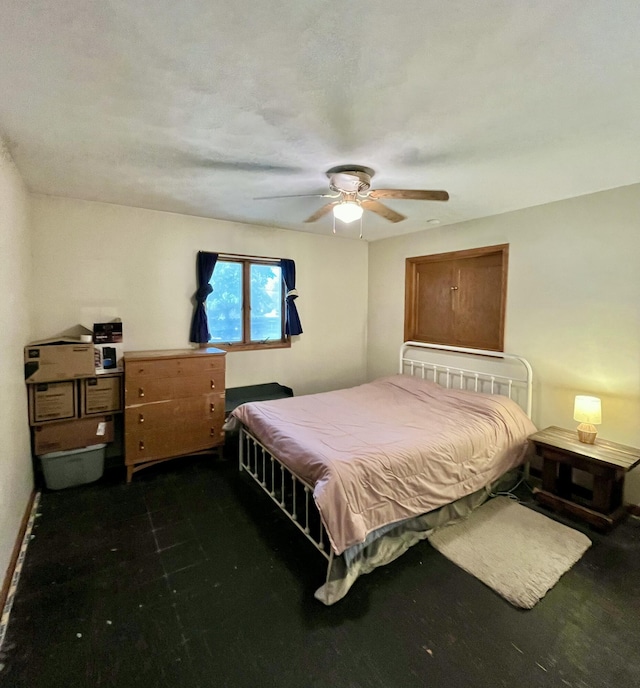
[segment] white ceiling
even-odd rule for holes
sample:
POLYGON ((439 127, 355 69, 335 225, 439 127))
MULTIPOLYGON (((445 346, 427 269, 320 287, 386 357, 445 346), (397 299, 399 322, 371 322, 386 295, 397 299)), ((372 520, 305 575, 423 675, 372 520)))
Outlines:
MULTIPOLYGON (((307 231, 331 233, 331 215, 310 226, 302 221, 325 202, 319 198, 253 200, 257 196, 327 192, 326 169, 337 164, 358 163, 376 169, 372 187, 448 189, 450 202, 388 201, 388 205, 409 218, 395 225, 367 212, 364 217, 364 238, 373 239, 425 229, 430 218, 445 224, 500 213, 640 181, 640 4, 635 0, 394 0, 235 0, 223 3, 212 0, 101 0, 4 0, 0 9, 0 132, 31 191, 307 231)), ((342 234, 357 236, 357 228, 341 226, 342 234)))

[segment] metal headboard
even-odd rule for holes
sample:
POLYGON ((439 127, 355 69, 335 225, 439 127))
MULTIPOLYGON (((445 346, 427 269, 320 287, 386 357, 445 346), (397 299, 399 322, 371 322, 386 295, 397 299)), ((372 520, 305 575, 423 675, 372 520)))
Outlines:
POLYGON ((528 361, 520 356, 499 352, 409 341, 402 344, 400 351, 400 373, 420 377, 446 387, 492 394, 502 394, 517 402, 531 419, 532 407, 532 368, 528 361))

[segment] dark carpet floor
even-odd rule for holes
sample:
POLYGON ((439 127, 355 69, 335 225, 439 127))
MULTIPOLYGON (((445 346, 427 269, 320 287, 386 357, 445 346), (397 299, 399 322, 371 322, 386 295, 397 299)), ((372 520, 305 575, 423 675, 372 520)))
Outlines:
POLYGON ((327 609, 313 598, 313 592, 323 581, 325 562, 247 477, 238 475, 234 462, 201 458, 166 463, 135 476, 133 484, 124 485, 119 471, 94 484, 57 492, 44 492, 0 659, 0 685, 20 688, 95 686, 191 688, 228 687, 461 688, 508 687, 633 688, 640 686, 640 521, 631 517, 605 536, 575 522, 563 521, 587 533, 595 544, 532 611, 519 611, 423 542, 392 564, 361 578, 343 601, 327 609))

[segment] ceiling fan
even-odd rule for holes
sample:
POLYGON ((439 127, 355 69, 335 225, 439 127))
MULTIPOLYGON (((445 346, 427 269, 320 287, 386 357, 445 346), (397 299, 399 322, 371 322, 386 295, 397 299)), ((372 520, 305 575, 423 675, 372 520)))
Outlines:
POLYGON ((329 187, 332 193, 326 194, 301 194, 265 197, 260 198, 317 197, 333 199, 311 215, 305 222, 315 222, 332 210, 335 218, 347 223, 361 218, 364 210, 369 210, 394 223, 404 220, 405 216, 380 203, 378 199, 394 199, 444 201, 449 200, 449 195, 446 191, 438 190, 378 189, 370 190, 371 180, 375 173, 372 168, 349 164, 331 168, 326 173, 329 180, 329 187))

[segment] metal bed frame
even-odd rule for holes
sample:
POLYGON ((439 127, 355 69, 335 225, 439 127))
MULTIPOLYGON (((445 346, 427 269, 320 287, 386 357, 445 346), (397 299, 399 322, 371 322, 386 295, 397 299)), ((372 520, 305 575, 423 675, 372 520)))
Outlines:
MULTIPOLYGON (((500 352, 446 346, 408 341, 401 346, 399 360, 399 372, 435 382, 446 388, 453 388, 507 396, 517 402, 530 418, 532 405, 532 370, 530 364, 522 357, 500 352), (515 364, 517 375, 497 372, 504 367, 513 369, 515 364), (454 358, 454 362, 442 360, 448 356, 454 358), (457 365, 458 361, 465 361, 464 367, 457 365)), ((313 499, 313 487, 300 478, 288 468, 242 425, 239 434, 239 471, 245 470, 328 562, 326 581, 329 581, 334 555, 327 533, 313 499)))

